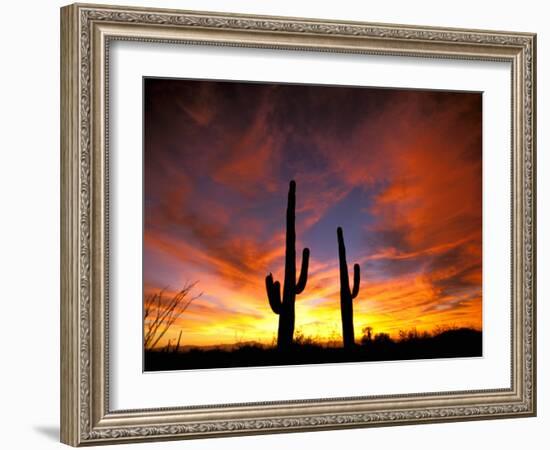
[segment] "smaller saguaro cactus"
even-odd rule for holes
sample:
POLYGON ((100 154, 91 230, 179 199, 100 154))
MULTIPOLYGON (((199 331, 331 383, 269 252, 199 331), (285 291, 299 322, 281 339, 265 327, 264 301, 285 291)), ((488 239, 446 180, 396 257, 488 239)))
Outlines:
POLYGON ((348 270, 346 259, 346 252, 342 228, 338 226, 337 231, 340 275, 340 288, 341 310, 343 337, 344 348, 353 348, 355 344, 353 318, 353 301, 358 295, 360 284, 360 266, 354 263, 353 287, 350 289, 348 270))

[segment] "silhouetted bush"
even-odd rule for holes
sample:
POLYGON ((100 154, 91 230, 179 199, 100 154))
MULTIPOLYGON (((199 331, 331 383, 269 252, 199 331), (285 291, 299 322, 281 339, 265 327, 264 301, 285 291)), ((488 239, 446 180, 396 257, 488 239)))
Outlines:
POLYGON ((399 340, 394 340, 388 333, 378 333, 370 338, 363 336, 362 344, 350 349, 317 343, 312 338, 304 336, 301 332, 297 332, 293 344, 284 350, 276 347, 254 343, 242 343, 231 347, 209 348, 186 348, 179 351, 146 350, 144 354, 145 371, 241 367, 289 365, 378 361, 424 359, 462 357, 482 357, 482 332, 467 328, 442 329, 438 334, 420 333, 406 331, 399 340))

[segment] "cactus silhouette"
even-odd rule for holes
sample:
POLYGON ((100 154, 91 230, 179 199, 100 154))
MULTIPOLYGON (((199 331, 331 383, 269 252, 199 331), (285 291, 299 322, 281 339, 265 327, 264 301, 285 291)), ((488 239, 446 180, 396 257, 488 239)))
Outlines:
POLYGON ((309 254, 309 249, 304 247, 303 252, 301 270, 298 282, 296 282, 296 254, 295 243, 296 239, 295 222, 296 184, 292 179, 289 186, 288 201, 286 215, 286 235, 285 268, 283 292, 281 300, 280 284, 278 280, 274 282, 271 272, 265 279, 267 294, 270 306, 274 313, 279 315, 277 346, 280 348, 287 348, 292 345, 293 339, 295 320, 295 303, 296 295, 300 294, 305 288, 307 281, 309 254))
POLYGON ((342 228, 338 226, 337 231, 340 275, 340 288, 341 310, 343 337, 344 348, 352 348, 355 344, 353 318, 353 299, 357 297, 360 285, 360 266, 356 263, 354 267, 353 288, 350 288, 349 282, 348 269, 346 258, 346 252, 342 228))

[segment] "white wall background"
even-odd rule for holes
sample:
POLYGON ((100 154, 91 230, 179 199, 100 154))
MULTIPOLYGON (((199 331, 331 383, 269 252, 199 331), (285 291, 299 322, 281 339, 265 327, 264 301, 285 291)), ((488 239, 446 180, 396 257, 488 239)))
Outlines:
MULTIPOLYGON (((1 447, 9 449, 58 449, 59 385, 59 69, 59 7, 64 3, 52 0, 32 1, 4 4, 2 8, 0 91, 0 199, 2 219, 0 223, 0 334, 2 341, 0 383, 1 447)), ((547 343, 550 335, 544 323, 550 309, 545 301, 549 289, 548 262, 544 257, 550 246, 550 208, 540 200, 550 188, 550 177, 545 175, 550 168, 550 161, 545 149, 548 145, 548 136, 544 127, 550 119, 550 96, 545 80, 550 79, 550 33, 547 26, 550 15, 545 9, 545 2, 526 0, 521 2, 465 0, 460 2, 410 1, 359 2, 351 0, 316 2, 293 0, 215 0, 145 1, 133 0, 131 5, 382 22, 528 31, 538 32, 538 149, 539 196, 538 225, 538 276, 539 416, 535 418, 278 435, 150 444, 142 444, 139 448, 235 449, 334 448, 342 445, 375 448, 463 449, 467 447, 512 449, 527 447, 534 450, 545 448, 550 423, 547 343)))

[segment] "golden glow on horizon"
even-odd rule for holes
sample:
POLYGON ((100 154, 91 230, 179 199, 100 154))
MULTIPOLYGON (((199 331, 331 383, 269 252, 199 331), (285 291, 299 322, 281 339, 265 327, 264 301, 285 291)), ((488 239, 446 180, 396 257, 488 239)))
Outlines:
MULTIPOLYGON (((432 298, 434 294, 430 285, 418 278, 362 286, 359 296, 354 300, 354 324, 356 341, 360 341, 365 327, 372 327, 372 334, 387 333, 394 338, 399 337, 399 332, 415 329, 419 332, 431 332, 442 327, 468 327, 481 330, 481 298, 468 302, 462 308, 446 308, 444 303, 429 313, 421 312, 421 308, 407 305, 422 303, 423 299, 432 298)), ((219 288, 211 294, 224 299, 229 294, 234 302, 241 305, 255 305, 247 312, 230 312, 210 307, 200 298, 195 301, 159 342, 158 347, 164 347, 170 342, 174 346, 182 329, 182 345, 206 346, 258 342, 269 345, 276 341, 278 318, 270 309, 264 287, 258 286, 255 294, 247 290, 231 293, 219 288)), ((341 323, 338 285, 323 288, 306 290, 302 296, 297 297, 296 308, 295 336, 300 335, 318 342, 336 341, 341 343, 341 323)), ((337 270, 331 270, 313 275, 311 282, 313 286, 316 280, 325 279, 328 275, 337 277, 337 270)))

